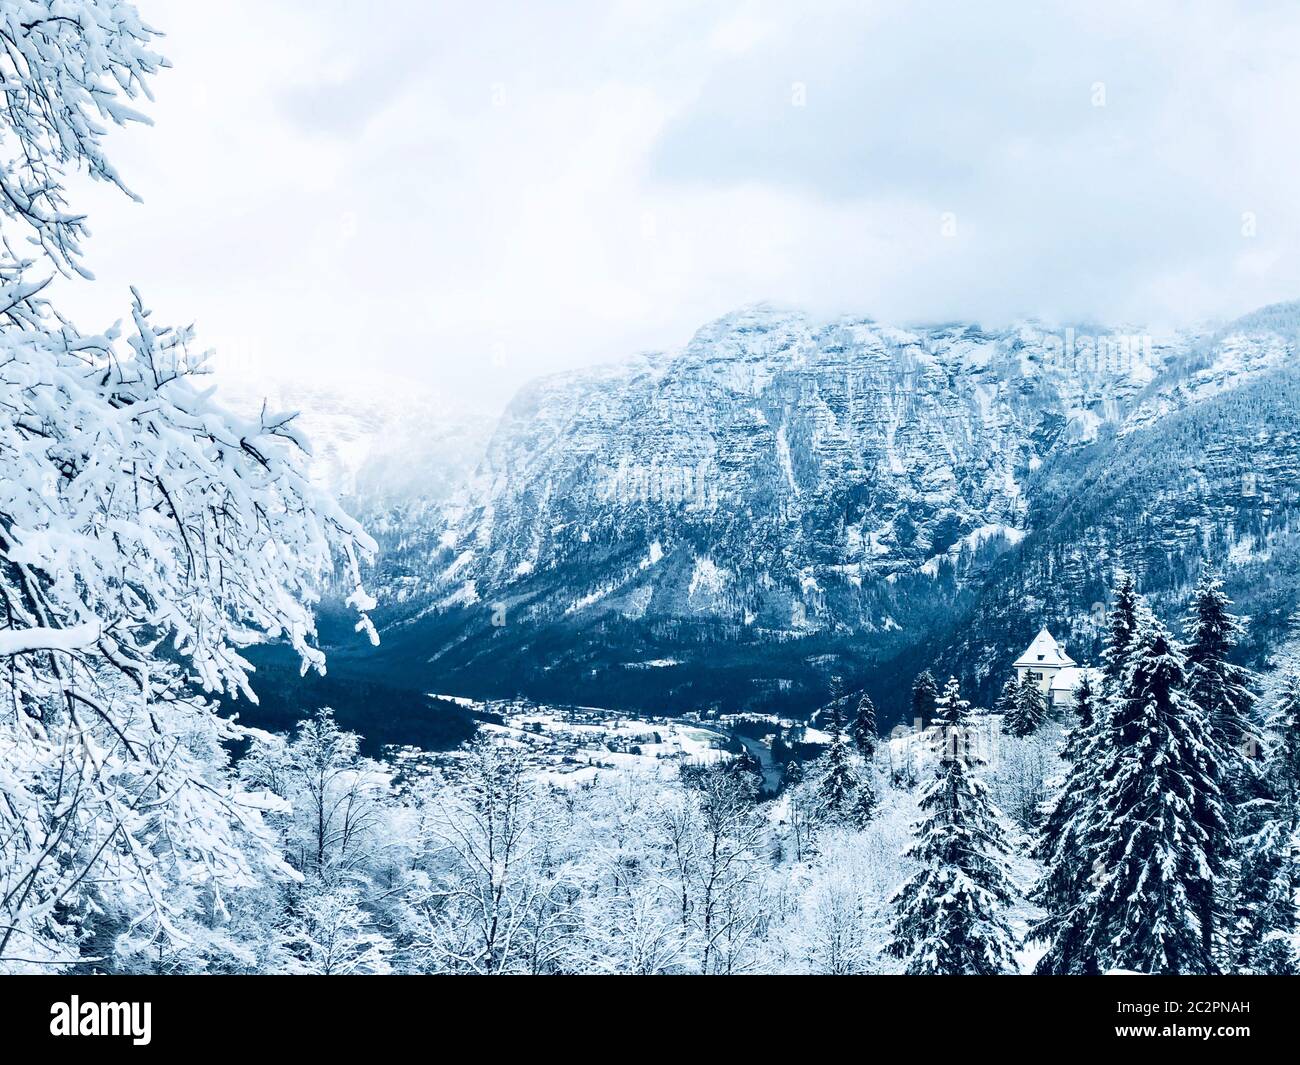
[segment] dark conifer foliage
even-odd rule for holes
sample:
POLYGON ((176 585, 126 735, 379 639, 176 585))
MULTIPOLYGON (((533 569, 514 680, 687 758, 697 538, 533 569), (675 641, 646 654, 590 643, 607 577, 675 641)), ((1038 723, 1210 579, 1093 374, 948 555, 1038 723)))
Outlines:
POLYGON ((894 900, 896 915, 889 952, 906 960, 906 972, 915 975, 997 974, 1015 971, 1015 938, 1005 916, 1015 894, 1004 860, 1009 847, 985 786, 971 771, 979 762, 959 736, 968 726, 963 709, 949 730, 953 741, 944 743, 935 771, 919 802, 923 816, 916 826, 916 841, 907 852, 921 864, 920 870, 901 887, 894 900))
POLYGON ((994 713, 1002 716, 1004 722, 1014 714, 1016 708, 1019 686, 1016 678, 1012 676, 1007 679, 993 707, 994 713))
POLYGON ((1038 682, 1031 671, 1027 671, 1015 690, 1015 697, 1009 713, 1004 717, 1003 726, 1005 732, 1010 735, 1023 738, 1033 734, 1040 728, 1046 719, 1046 701, 1038 682))
POLYGON ((1260 753, 1259 731, 1253 721, 1254 694, 1250 688, 1253 680, 1251 672, 1230 660, 1245 631, 1240 618, 1230 612, 1231 603, 1218 576, 1204 574, 1197 585, 1187 615, 1188 693, 1207 717, 1224 760, 1226 797, 1234 804, 1250 798, 1252 765, 1260 753))
POLYGON ((863 691, 858 702, 857 711, 853 724, 853 739, 858 750, 869 763, 873 759, 879 741, 875 706, 869 696, 863 691))
POLYGON ((1297 891, 1300 887, 1300 856, 1296 841, 1300 826, 1300 674, 1290 672, 1284 679, 1269 721, 1272 742, 1261 783, 1266 796, 1258 805, 1261 815, 1253 820, 1252 831, 1240 840, 1241 866, 1237 899, 1237 921, 1233 943, 1233 955, 1238 971, 1268 975, 1296 975, 1300 969, 1295 947, 1297 891))
POLYGON ((858 779, 850 760, 848 745, 845 740, 842 719, 836 704, 832 704, 825 726, 830 735, 830 743, 821 761, 821 770, 817 793, 822 817, 830 823, 846 823, 851 820, 858 789, 858 779))
POLYGON ((1046 917, 1032 930, 1031 939, 1048 942, 1050 946, 1037 965, 1039 974, 1064 974, 1090 972, 1096 967, 1071 921, 1089 888, 1092 869, 1092 818, 1098 785, 1098 767, 1104 738, 1099 723, 1096 693, 1086 672, 1075 696, 1076 723, 1067 735, 1060 754, 1067 767, 1057 800, 1044 823, 1032 855, 1043 864, 1045 871, 1030 898, 1045 910, 1046 917))
POLYGON ((1110 694, 1122 679, 1127 660, 1128 650, 1136 630, 1139 599, 1134 578, 1131 572, 1122 569, 1116 572, 1112 606, 1109 612, 1105 647, 1103 651, 1103 669, 1105 682, 1110 688, 1105 694, 1110 694))
POLYGON ((912 698, 912 723, 919 729, 928 728, 933 722, 935 707, 940 693, 935 678, 929 670, 925 670, 916 677, 913 687, 912 698))
POLYGON ((1162 623, 1139 603, 1126 661, 1106 720, 1100 784, 1090 819, 1097 839, 1093 887, 1082 904, 1086 942, 1106 967, 1153 973, 1207 973, 1216 970, 1212 950, 1212 904, 1223 871, 1215 853, 1227 832, 1218 785, 1219 767, 1208 721, 1187 693, 1187 663, 1162 623))
POLYGON ((970 715, 970 703, 962 697, 959 682, 956 677, 950 677, 946 683, 943 692, 936 701, 933 716, 933 723, 944 728, 956 728, 965 726, 970 715))

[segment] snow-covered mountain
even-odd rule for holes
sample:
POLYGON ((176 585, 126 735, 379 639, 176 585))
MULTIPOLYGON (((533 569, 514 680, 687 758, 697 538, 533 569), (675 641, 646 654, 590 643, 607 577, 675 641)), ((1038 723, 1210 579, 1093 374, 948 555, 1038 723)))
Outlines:
POLYGON ((1027 323, 994 333, 963 324, 903 329, 859 317, 823 323, 762 305, 707 324, 681 351, 639 357, 625 364, 545 378, 524 389, 505 412, 472 479, 443 501, 381 520, 386 667, 473 693, 522 692, 577 702, 747 706, 819 700, 831 674, 901 678, 915 660, 938 660, 983 682, 1021 631, 1032 633, 1046 616, 1086 616, 1122 546, 1171 595, 1205 552, 1232 569, 1273 556, 1267 538, 1287 538, 1293 499, 1295 306, 1286 304, 1219 327, 1168 335, 1027 323), (985 617, 988 639, 961 628, 973 616, 985 617), (1194 459, 1219 454, 1218 467, 1194 459))
POLYGON ((311 468, 313 477, 341 498, 349 507, 373 520, 389 509, 418 502, 424 505, 441 502, 462 486, 481 460, 495 420, 490 410, 466 405, 409 383, 398 385, 361 380, 344 384, 325 381, 297 382, 274 379, 221 379, 217 390, 222 401, 238 412, 253 413, 265 403, 270 409, 297 413, 297 427, 312 445, 311 468))

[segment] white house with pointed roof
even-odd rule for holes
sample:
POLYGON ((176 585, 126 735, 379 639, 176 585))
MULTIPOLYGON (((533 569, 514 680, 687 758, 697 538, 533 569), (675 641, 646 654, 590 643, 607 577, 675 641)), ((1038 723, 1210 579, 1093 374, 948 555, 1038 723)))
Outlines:
POLYGON ((1023 682, 1027 674, 1037 681, 1047 703, 1050 707, 1065 707, 1071 704, 1074 692, 1082 679, 1085 670, 1076 663, 1044 626, 1026 650, 1014 663, 1018 682, 1023 682))

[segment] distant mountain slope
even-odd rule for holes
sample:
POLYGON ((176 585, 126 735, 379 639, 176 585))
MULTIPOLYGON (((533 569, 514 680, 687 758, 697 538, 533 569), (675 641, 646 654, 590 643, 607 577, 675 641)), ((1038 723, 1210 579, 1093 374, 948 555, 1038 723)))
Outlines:
POLYGON ((1035 531, 994 567, 961 625, 928 641, 932 657, 958 664, 987 697, 1003 665, 1004 650, 1026 640, 1040 618, 1090 658, 1100 653, 1100 611, 1093 606, 1105 599, 1114 567, 1121 561, 1133 567, 1154 605, 1169 618, 1179 617, 1204 559, 1223 569, 1238 609, 1252 617, 1247 654, 1256 663, 1284 639, 1300 586, 1300 368, 1289 359, 1158 419, 1135 419, 1123 432, 1090 447, 1061 453, 1038 481, 1028 523, 1035 531))
POLYGON ((490 413, 410 385, 373 382, 363 377, 350 383, 220 380, 219 396, 235 410, 254 411, 266 403, 275 410, 298 413, 298 427, 312 444, 312 475, 342 499, 352 510, 373 520, 388 510, 415 506, 421 510, 450 496, 465 483, 481 460, 495 420, 490 413))
POLYGON ((522 391, 504 415, 465 489, 424 507, 408 504, 380 520, 383 645, 374 656, 341 647, 335 667, 467 694, 523 694, 566 702, 676 710, 709 706, 795 710, 821 704, 834 674, 867 684, 887 715, 899 709, 913 669, 933 663, 987 685, 1045 620, 1063 623, 1085 654, 1095 633, 1082 618, 1101 597, 1118 553, 1135 554, 1149 589, 1173 603, 1205 555, 1228 567, 1232 587, 1271 618, 1296 602, 1292 532, 1296 479, 1295 306, 1267 308, 1224 328, 1146 339, 1136 332, 1026 325, 993 333, 968 324, 902 330, 859 318, 819 325, 794 312, 749 308, 704 327, 681 352, 641 357, 623 365, 542 379, 522 391))

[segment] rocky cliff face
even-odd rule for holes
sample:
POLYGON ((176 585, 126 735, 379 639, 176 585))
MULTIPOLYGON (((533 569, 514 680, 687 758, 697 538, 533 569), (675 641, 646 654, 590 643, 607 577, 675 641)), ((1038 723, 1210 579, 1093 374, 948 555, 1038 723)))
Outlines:
POLYGON ((386 525, 382 576, 387 667, 443 689, 661 707, 795 705, 821 698, 832 674, 875 679, 887 704, 914 664, 928 658, 987 683, 1011 641, 1057 615, 1087 640, 1086 616, 1119 552, 1131 552, 1170 595, 1203 553, 1238 569, 1288 537, 1296 407, 1289 387, 1297 311, 1274 307, 1220 330, 1147 338, 1136 332, 1026 325, 993 334, 967 324, 903 330, 860 318, 817 324, 796 313, 754 307, 705 326, 681 352, 641 357, 622 366, 547 378, 524 390, 505 413, 472 480, 446 503, 386 525))

